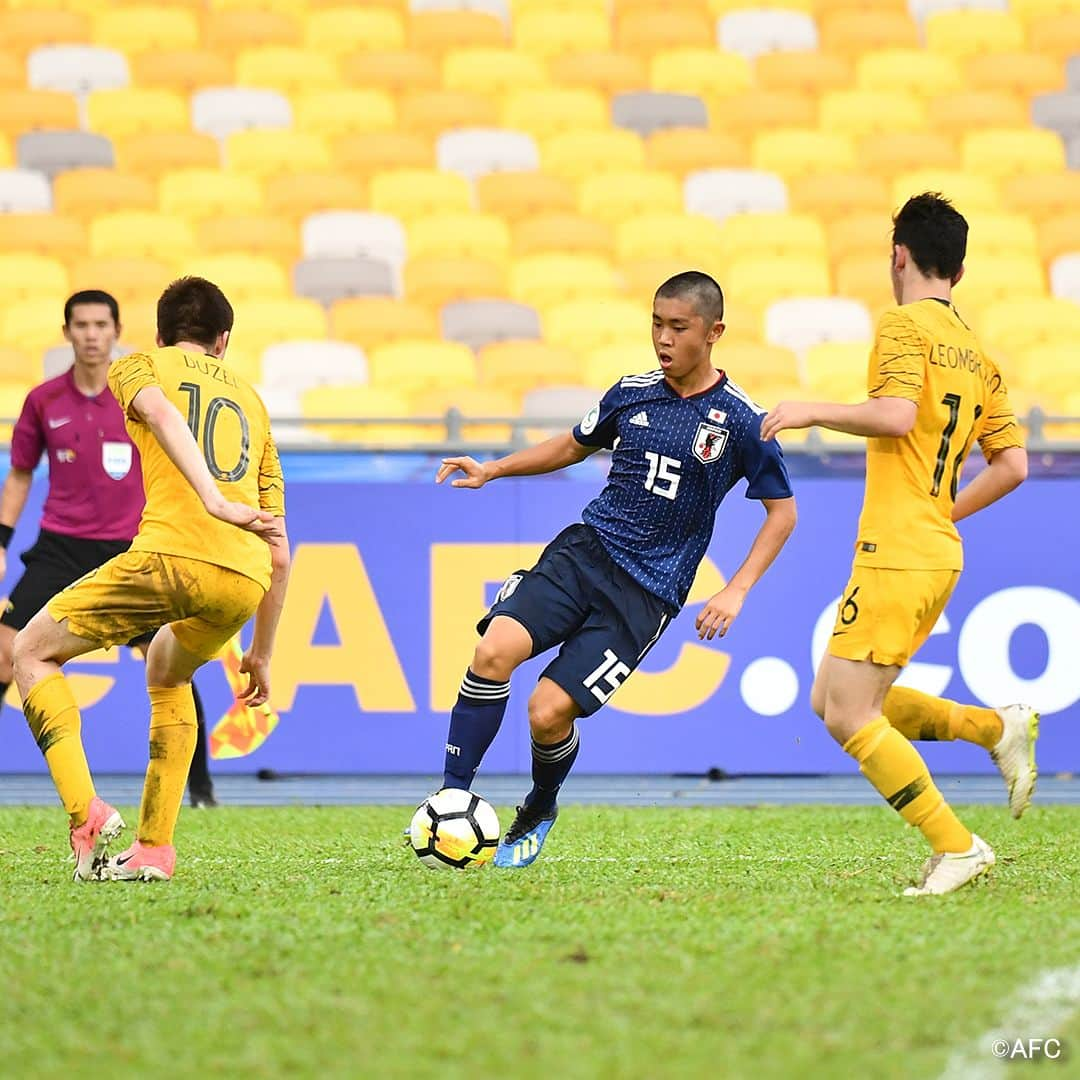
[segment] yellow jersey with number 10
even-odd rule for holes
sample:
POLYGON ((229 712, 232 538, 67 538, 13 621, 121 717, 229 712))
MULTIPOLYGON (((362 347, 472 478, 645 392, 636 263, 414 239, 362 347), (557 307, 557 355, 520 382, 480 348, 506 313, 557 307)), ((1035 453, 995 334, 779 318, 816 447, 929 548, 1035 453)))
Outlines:
POLYGON ((107 382, 125 413, 128 433, 140 452, 146 501, 140 527, 130 549, 197 559, 239 572, 270 587, 270 547, 256 535, 213 518, 143 422, 130 410, 134 398, 144 387, 157 386, 186 419, 214 479, 225 498, 284 517, 284 481, 265 406, 255 390, 231 369, 226 360, 169 347, 124 356, 111 363, 107 382))
POLYGON ((868 393, 870 397, 900 397, 918 404, 915 426, 907 436, 868 438, 865 494, 856 547, 855 564, 898 569, 961 570, 963 563, 962 542, 951 517, 963 464, 976 440, 987 458, 1006 448, 1024 445, 1000 372, 982 351, 975 336, 951 304, 932 298, 889 309, 880 318, 869 366, 868 393))

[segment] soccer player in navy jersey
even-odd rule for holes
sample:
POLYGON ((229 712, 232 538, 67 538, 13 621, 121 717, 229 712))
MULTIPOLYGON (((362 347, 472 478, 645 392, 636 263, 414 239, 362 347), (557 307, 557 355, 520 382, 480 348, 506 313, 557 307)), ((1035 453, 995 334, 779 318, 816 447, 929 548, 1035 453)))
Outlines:
POLYGON ((559 645, 559 652, 543 672, 529 700, 533 784, 495 856, 496 867, 522 867, 534 862, 556 817, 558 792, 578 753, 577 718, 594 714, 635 670, 681 608, 710 541, 717 507, 736 482, 747 479, 747 497, 762 501, 767 516, 747 556, 726 587, 710 599, 695 621, 699 638, 723 637, 738 615, 747 594, 777 556, 796 524, 796 510, 781 450, 760 438, 761 411, 727 375, 712 365, 711 350, 723 333, 723 293, 714 278, 691 270, 667 280, 655 294, 652 323, 653 345, 660 369, 626 376, 609 389, 573 430, 535 446, 483 464, 469 457, 445 458, 436 476, 439 484, 460 471, 452 486, 478 489, 493 478, 547 474, 576 463, 602 448, 613 451, 607 486, 583 511, 582 522, 568 526, 547 546, 534 568, 511 575, 477 628, 481 636, 451 715, 442 785, 467 790, 503 719, 513 670, 524 661, 559 645))

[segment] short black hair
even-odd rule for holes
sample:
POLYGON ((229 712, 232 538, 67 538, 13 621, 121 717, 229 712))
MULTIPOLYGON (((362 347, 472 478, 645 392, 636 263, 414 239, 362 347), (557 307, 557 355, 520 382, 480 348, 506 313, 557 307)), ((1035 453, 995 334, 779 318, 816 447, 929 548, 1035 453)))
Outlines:
POLYGON ((112 295, 102 290, 82 290, 71 295, 64 304, 64 326, 70 327, 74 306, 86 304, 101 304, 109 307, 115 325, 119 327, 120 323, 118 302, 112 295))
POLYGON ((655 294, 655 298, 672 298, 689 299, 709 327, 716 321, 722 321, 724 313, 724 296, 721 288, 714 278, 704 272, 693 270, 674 275, 662 284, 655 294))
POLYGON ((218 286, 201 277, 186 276, 173 281, 162 294, 157 305, 157 329, 162 342, 167 346, 183 341, 188 341, 210 348, 221 334, 232 329, 234 317, 232 306, 218 286))
POLYGON ((893 244, 907 247, 917 267, 924 276, 954 280, 960 272, 966 255, 968 223, 947 198, 936 192, 925 192, 909 199, 893 218, 893 244))

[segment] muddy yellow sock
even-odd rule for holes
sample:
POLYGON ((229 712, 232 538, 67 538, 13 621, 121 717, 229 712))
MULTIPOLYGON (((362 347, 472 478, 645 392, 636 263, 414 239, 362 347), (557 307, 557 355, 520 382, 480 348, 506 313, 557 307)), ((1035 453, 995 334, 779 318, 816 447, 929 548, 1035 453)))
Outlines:
POLYGON ((861 729, 844 744, 843 749, 857 761, 863 774, 893 808, 910 824, 920 829, 935 852, 965 852, 972 846, 971 834, 956 817, 935 785, 925 764, 911 742, 882 716, 861 729))
POLYGON ((142 843, 155 846, 171 844, 176 823, 182 803, 187 776, 197 737, 196 714, 191 684, 178 687, 148 687, 151 704, 149 758, 141 804, 137 839, 142 843))
POLYGON ((957 739, 974 743, 991 750, 1001 738, 1003 730, 1002 720, 993 709, 964 705, 941 698, 934 697, 911 688, 894 686, 889 691, 884 702, 884 712, 890 724, 908 739, 914 741, 949 741, 957 739))
POLYGON ((23 704, 24 712, 31 731, 45 759, 57 791, 73 827, 80 827, 87 819, 89 805, 96 794, 81 739, 81 717, 70 687, 62 673, 58 672, 39 681, 30 691, 23 704))

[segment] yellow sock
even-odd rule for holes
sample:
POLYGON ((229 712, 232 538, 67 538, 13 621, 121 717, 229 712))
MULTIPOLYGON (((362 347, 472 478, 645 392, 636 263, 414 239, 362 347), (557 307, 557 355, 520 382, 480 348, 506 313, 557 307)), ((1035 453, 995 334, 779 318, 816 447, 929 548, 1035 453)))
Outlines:
POLYGON ((972 846, 972 835, 960 822, 935 785, 925 764, 913 745, 882 716, 861 729, 845 743, 843 749, 857 760, 863 774, 893 808, 910 824, 921 830, 935 852, 965 852, 972 846))
POLYGON ((949 741, 957 739, 978 744, 988 750, 992 749, 1002 737, 1004 723, 993 709, 970 706, 931 696, 911 688, 894 686, 889 691, 884 702, 884 711, 890 724, 908 739, 914 741, 949 741))
POLYGON ((155 846, 171 844, 176 823, 182 803, 186 781, 197 738, 196 716, 191 684, 180 687, 148 687, 151 704, 149 758, 141 804, 137 838, 142 843, 155 846))
POLYGON ((31 689, 23 703, 23 709, 31 731, 44 756, 55 786, 73 827, 79 827, 87 820, 89 804, 96 794, 81 739, 81 717, 70 687, 62 673, 58 672, 44 678, 31 689))

